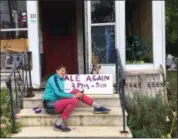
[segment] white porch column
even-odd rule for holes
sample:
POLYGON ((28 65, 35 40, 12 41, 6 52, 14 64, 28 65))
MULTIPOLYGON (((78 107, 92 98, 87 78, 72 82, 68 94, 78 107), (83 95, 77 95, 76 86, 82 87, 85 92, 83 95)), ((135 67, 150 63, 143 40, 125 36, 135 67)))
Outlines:
POLYGON ((165 53, 166 55, 165 48, 165 1, 152 1, 152 12, 153 34, 153 52, 154 64, 154 68, 159 68, 160 65, 164 65, 163 66, 165 70, 165 53))
POLYGON ((125 39, 125 0, 122 1, 115 1, 116 6, 115 4, 116 18, 116 25, 115 32, 116 38, 115 36, 116 40, 115 39, 116 43, 116 46, 118 49, 120 53, 122 63, 125 69, 125 62, 126 64, 125 59, 126 55, 125 48, 126 50, 125 46, 126 48, 125 39))
POLYGON ((32 84, 34 88, 36 88, 40 87, 41 78, 40 67, 40 61, 39 44, 39 33, 38 22, 39 18, 38 13, 38 1, 27 1, 27 10, 28 26, 28 43, 29 51, 33 52, 32 53, 32 73, 31 71, 32 79, 32 84))

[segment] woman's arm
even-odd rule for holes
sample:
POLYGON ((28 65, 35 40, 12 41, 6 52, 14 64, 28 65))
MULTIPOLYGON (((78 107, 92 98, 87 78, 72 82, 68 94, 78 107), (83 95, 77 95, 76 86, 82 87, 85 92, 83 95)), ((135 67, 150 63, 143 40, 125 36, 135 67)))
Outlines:
MULTIPOLYGON (((72 98, 73 96, 72 94, 66 93, 60 87, 57 83, 55 83, 55 79, 51 78, 50 85, 56 95, 62 98, 72 98)), ((55 75, 54 78, 55 78, 55 75)), ((56 80, 57 80, 57 79, 56 80)), ((56 81, 57 82, 57 81, 56 81)))

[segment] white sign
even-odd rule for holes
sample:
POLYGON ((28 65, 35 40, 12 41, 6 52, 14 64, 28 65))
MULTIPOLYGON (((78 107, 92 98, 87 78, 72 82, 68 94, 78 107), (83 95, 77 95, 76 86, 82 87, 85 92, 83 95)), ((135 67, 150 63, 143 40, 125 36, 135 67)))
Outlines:
POLYGON ((113 94, 113 82, 112 75, 110 74, 90 74, 86 75, 77 74, 73 75, 66 75, 65 78, 65 90, 66 92, 70 92, 74 89, 79 89, 80 91, 84 90, 84 93, 87 94, 113 94))
POLYGON ((29 19, 30 23, 36 23, 37 21, 36 14, 31 14, 30 17, 30 21, 29 19))

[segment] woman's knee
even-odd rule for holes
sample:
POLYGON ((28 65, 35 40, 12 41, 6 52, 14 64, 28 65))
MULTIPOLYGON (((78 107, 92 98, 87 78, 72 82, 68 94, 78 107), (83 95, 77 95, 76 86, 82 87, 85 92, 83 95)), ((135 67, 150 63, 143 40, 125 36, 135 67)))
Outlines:
POLYGON ((70 101, 71 104, 76 105, 77 105, 79 100, 76 98, 72 98, 70 101))

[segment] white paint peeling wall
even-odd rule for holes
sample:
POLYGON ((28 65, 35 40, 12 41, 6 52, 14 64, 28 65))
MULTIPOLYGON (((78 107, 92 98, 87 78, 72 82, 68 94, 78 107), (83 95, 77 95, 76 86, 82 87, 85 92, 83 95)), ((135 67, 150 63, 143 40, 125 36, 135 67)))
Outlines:
POLYGON ((154 50, 153 49, 154 57, 154 68, 159 68, 160 64, 165 68, 165 1, 152 1, 152 12, 153 18, 152 22, 153 26, 153 48, 154 50))
POLYGON ((116 13, 116 46, 119 50, 121 58, 121 59, 123 66, 124 66, 126 62, 125 63, 126 59, 125 61, 126 57, 125 59, 126 51, 125 53, 126 42, 125 25, 126 24, 125 21, 125 1, 118 1, 114 2, 116 3, 116 11, 115 9, 116 13))
POLYGON ((40 63, 40 59, 39 42, 39 29, 38 24, 39 20, 38 9, 38 1, 27 1, 27 9, 28 25, 28 41, 29 51, 33 52, 32 53, 32 73, 31 71, 32 79, 32 85, 34 88, 38 88, 40 87, 41 79, 40 63), (36 19, 34 18, 32 23, 31 17, 31 13, 32 14, 36 15, 36 19))
POLYGON ((91 20, 91 8, 90 10, 91 6, 90 3, 92 1, 85 1, 85 6, 84 4, 85 8, 84 6, 85 10, 85 49, 86 61, 86 65, 85 65, 87 73, 90 73, 91 67, 92 59, 91 55, 92 57, 91 50, 92 52, 91 48, 90 43, 91 45, 91 34, 90 36, 91 32, 91 26, 90 28, 91 20))
POLYGON ((162 16, 161 14, 162 18, 162 50, 163 48, 162 53, 162 64, 165 72, 166 70, 166 34, 165 36, 166 32, 166 24, 165 15, 166 17, 165 12, 165 1, 162 1, 161 6, 161 10, 162 16))

